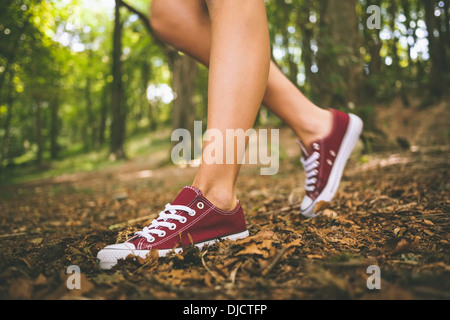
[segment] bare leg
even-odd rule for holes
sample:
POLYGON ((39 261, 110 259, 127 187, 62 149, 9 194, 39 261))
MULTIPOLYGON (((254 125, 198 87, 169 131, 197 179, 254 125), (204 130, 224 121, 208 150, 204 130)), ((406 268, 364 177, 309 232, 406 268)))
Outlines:
POLYGON ((233 209, 236 205, 236 180, 241 166, 236 160, 228 164, 225 156, 232 152, 237 153, 236 146, 233 139, 227 140, 226 135, 226 130, 233 129, 241 129, 245 131, 252 128, 267 85, 270 59, 270 46, 268 28, 264 0, 229 0, 223 1, 207 0, 211 22, 211 47, 208 95, 208 117, 207 128, 219 130, 223 138, 222 163, 209 163, 203 160, 194 181, 193 185, 203 191, 204 195, 220 208, 227 210, 233 209))
MULTIPOLYGON (((210 60, 211 38, 211 22, 203 0, 153 0, 151 9, 152 15, 151 19, 154 29, 163 40, 195 58, 205 66, 209 66, 210 60)), ((306 146, 312 142, 327 135, 331 127, 331 114, 327 111, 316 106, 301 93, 296 86, 289 81, 282 73, 273 62, 271 62, 267 86, 263 99, 263 104, 293 129, 306 146)))

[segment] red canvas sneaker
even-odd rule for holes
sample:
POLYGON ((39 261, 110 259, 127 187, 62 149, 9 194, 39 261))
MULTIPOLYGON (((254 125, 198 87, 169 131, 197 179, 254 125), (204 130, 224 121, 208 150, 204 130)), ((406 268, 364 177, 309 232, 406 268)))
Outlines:
POLYGON ((340 111, 334 109, 330 109, 333 115, 333 126, 329 136, 314 142, 307 148, 299 142, 303 154, 301 160, 304 167, 306 176, 305 185, 306 194, 301 204, 300 213, 307 217, 314 217, 321 213, 320 209, 315 211, 316 204, 322 201, 328 202, 332 200, 337 190, 347 161, 353 149, 357 142, 362 130, 363 124, 360 118, 352 114, 346 114, 340 111))
POLYGON ((136 232, 132 238, 123 243, 110 245, 99 251, 98 256, 101 269, 111 269, 120 259, 124 259, 130 255, 144 257, 153 249, 157 249, 160 256, 164 256, 171 251, 180 252, 183 246, 192 245, 199 247, 223 239, 237 240, 248 236, 243 211, 239 203, 232 211, 225 211, 216 207, 202 195, 201 191, 194 187, 186 186, 171 204, 167 204, 164 209, 152 223, 141 231, 136 232))

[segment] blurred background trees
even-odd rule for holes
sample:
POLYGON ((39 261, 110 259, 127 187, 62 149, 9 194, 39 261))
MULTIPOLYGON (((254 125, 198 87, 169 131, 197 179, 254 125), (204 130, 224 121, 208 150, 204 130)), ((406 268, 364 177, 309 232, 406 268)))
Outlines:
MULTIPOLYGON (((77 0, 46 1, 42 0, 0 0, 0 171, 9 165, 42 165, 56 159, 63 159, 74 155, 104 148, 112 160, 126 158, 127 138, 159 130, 183 127, 192 130, 193 120, 206 120, 207 102, 207 70, 188 57, 161 43, 153 36, 147 20, 149 2, 142 0, 103 0, 99 1, 77 0)), ((449 0, 266 0, 272 45, 272 57, 286 75, 308 96, 319 105, 353 111, 365 118, 367 131, 376 131, 376 126, 372 119, 373 105, 400 96, 405 107, 409 106, 411 97, 420 96, 424 106, 443 97, 449 84, 448 65, 450 51, 449 0), (370 17, 379 19, 379 29, 367 22, 370 17), (379 18, 369 8, 374 5, 379 9, 379 18)), ((263 107, 258 116, 257 125, 268 125, 277 120, 263 107)))

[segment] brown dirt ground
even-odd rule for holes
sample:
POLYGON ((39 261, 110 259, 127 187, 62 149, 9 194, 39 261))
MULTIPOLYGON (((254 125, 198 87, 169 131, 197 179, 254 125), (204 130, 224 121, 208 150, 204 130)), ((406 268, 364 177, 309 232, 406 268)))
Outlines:
POLYGON ((404 109, 395 104, 377 111, 390 150, 362 156, 357 153, 349 163, 336 198, 319 218, 307 219, 298 214, 298 204, 303 194, 302 183, 304 179, 298 159, 300 155, 291 132, 286 129, 281 130, 282 156, 279 173, 274 176, 260 176, 258 166, 244 166, 239 179, 239 197, 245 210, 250 237, 236 242, 223 241, 200 251, 186 247, 185 252, 158 259, 126 260, 110 271, 99 270, 95 259, 97 252, 106 245, 122 241, 153 219, 165 205, 172 200, 183 186, 191 184, 196 168, 150 167, 141 159, 112 169, 0 187, 0 299, 272 299, 277 300, 300 299, 450 299, 449 161, 448 120, 440 117, 449 106, 443 103, 424 110, 404 109), (78 265, 81 271, 81 290, 69 290, 66 285, 68 265, 78 265), (369 290, 366 285, 369 265, 378 265, 381 271, 381 289, 369 290), (394 144, 399 137, 408 141, 410 149, 402 149, 394 144))

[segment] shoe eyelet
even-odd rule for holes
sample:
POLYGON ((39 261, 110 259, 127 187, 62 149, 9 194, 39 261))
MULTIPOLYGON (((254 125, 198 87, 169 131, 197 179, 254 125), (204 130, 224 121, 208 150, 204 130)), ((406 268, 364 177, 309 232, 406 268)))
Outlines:
POLYGON ((198 210, 199 209, 203 209, 204 207, 204 203, 202 202, 198 202, 197 205, 198 210))
POLYGON ((166 234, 166 232, 164 231, 162 231, 162 234, 157 235, 160 237, 164 237, 166 234))
POLYGON ((175 230, 177 226, 175 225, 177 224, 172 224, 169 228, 169 230, 175 230))
POLYGON ((184 224, 185 222, 186 224, 187 218, 185 217, 184 216, 182 220, 179 221, 184 224))

